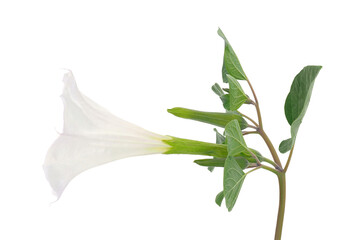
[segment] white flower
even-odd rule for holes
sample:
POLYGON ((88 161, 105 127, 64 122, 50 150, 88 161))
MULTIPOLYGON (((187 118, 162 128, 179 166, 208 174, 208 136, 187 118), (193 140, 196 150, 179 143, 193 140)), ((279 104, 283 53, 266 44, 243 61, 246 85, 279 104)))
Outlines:
POLYGON ((134 156, 167 152, 171 147, 162 141, 172 139, 171 137, 159 135, 145 130, 137 126, 116 117, 81 93, 78 89, 72 73, 71 70, 64 75, 64 83, 65 85, 62 97, 64 105, 64 124, 63 131, 53 144, 48 151, 43 167, 46 177, 58 198, 59 198, 67 185, 75 176, 90 168, 119 159, 134 156))

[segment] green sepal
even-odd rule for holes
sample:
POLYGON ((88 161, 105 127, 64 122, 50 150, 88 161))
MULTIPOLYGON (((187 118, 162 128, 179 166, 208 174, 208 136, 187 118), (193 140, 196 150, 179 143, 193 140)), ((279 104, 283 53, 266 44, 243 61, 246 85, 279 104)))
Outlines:
POLYGON ((315 80, 318 74, 322 67, 320 66, 306 66, 298 73, 294 79, 289 93, 286 99, 285 104, 285 112, 286 118, 288 122, 291 126, 291 138, 282 141, 279 147, 279 151, 282 153, 288 152, 292 147, 294 145, 299 128, 303 118, 307 110, 311 96, 315 80))
POLYGON ((225 127, 229 122, 233 120, 237 120, 243 130, 248 127, 248 124, 241 115, 235 112, 217 113, 219 112, 206 112, 183 108, 175 107, 177 108, 168 109, 167 111, 175 116, 187 119, 194 120, 214 125, 220 127, 225 128, 225 127))
MULTIPOLYGON (((214 158, 212 159, 202 159, 196 160, 193 162, 201 166, 210 167, 224 167, 226 158, 214 158)), ((235 156, 235 160, 240 167, 241 169, 245 169, 248 167, 249 163, 245 157, 241 156, 237 156, 236 158, 235 156)))
POLYGON ((198 141, 180 138, 169 136, 170 139, 164 140, 162 141, 172 147, 167 151, 162 154, 183 154, 200 155, 213 156, 219 158, 225 158, 228 154, 227 146, 223 144, 217 144, 198 141))
POLYGON ((246 80, 247 78, 237 57, 233 49, 224 34, 221 29, 218 29, 218 35, 224 39, 225 45, 224 56, 222 70, 222 74, 223 82, 228 82, 228 80, 226 75, 228 74, 239 80, 246 80))
POLYGON ((225 162, 225 158, 215 158, 211 159, 202 159, 196 160, 193 162, 201 166, 210 167, 224 167, 225 162))

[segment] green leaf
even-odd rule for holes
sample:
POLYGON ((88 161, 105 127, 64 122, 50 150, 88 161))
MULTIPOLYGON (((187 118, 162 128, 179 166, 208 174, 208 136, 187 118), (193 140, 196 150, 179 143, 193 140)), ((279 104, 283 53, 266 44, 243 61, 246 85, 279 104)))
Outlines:
POLYGON ((208 170, 211 172, 213 172, 213 171, 215 167, 211 166, 208 166, 208 170))
POLYGON ((292 148, 293 144, 293 139, 291 138, 284 140, 280 143, 279 147, 279 151, 282 153, 286 153, 287 152, 292 148))
POLYGON ((220 97, 220 98, 223 104, 223 106, 227 111, 228 113, 230 110, 230 94, 225 94, 220 97))
POLYGON ((219 96, 223 104, 223 106, 228 112, 230 109, 230 96, 229 94, 225 94, 222 89, 219 85, 220 84, 215 83, 212 87, 212 89, 215 93, 215 94, 219 96))
POLYGON ((240 167, 241 169, 245 169, 249 166, 249 162, 248 162, 247 158, 241 156, 237 156, 233 158, 235 159, 235 160, 240 167))
POLYGON ((280 143, 279 149, 281 153, 285 153, 291 149, 295 142, 296 138, 300 125, 308 107, 312 92, 315 80, 318 74, 322 67, 320 66, 305 66, 294 79, 289 93, 286 99, 285 104, 285 112, 286 118, 288 122, 291 126, 291 138, 285 140, 280 143))
POLYGON ((248 162, 255 163, 257 163, 256 159, 254 157, 249 151, 250 151, 258 158, 261 163, 263 159, 263 156, 257 151, 253 149, 249 148, 248 147, 248 151, 243 152, 239 154, 236 156, 234 157, 241 157, 245 158, 248 162))
MULTIPOLYGON (((223 107, 228 111, 233 111, 233 109, 237 110, 242 104, 251 104, 252 102, 249 98, 249 96, 245 94, 240 85, 236 79, 236 83, 231 83, 233 86, 233 93, 232 92, 231 94, 231 89, 227 88, 228 89, 224 88, 223 89, 216 83, 212 86, 212 90, 216 93, 215 94, 219 96, 223 104, 223 107), (226 92, 228 93, 224 93, 224 91, 226 92), (233 98, 232 95, 232 93, 233 94, 233 98)), ((231 78, 230 74, 229 76, 228 74, 229 78, 231 78)))
POLYGON ((224 196, 224 192, 222 191, 219 193, 218 193, 215 199, 216 204, 220 206, 221 206, 224 196))
POLYGON ((189 109, 176 107, 177 108, 168 109, 168 112, 178 117, 194 120, 210 124, 224 128, 229 122, 233 120, 237 120, 239 123, 242 129, 245 129, 248 125, 247 123, 240 114, 233 112, 220 113, 216 112, 206 112, 189 109))
POLYGON ((220 97, 224 95, 225 94, 222 89, 219 85, 220 84, 216 83, 212 86, 212 89, 215 93, 217 95, 220 97))
POLYGON ((226 139, 222 134, 221 135, 215 127, 214 130, 216 133, 216 143, 219 144, 225 144, 225 141, 226 139))
POLYGON ((224 191, 223 189, 226 205, 227 207, 229 212, 232 210, 235 204, 243 183, 246 176, 246 175, 242 170, 233 157, 229 155, 226 160, 224 170, 224 191))
POLYGON ((230 91, 229 96, 230 94, 229 103, 229 110, 234 111, 235 111, 245 103, 248 99, 248 97, 244 92, 241 86, 237 80, 233 77, 231 75, 227 74, 227 77, 229 81, 230 91))
POLYGON ((228 151, 230 156, 235 156, 241 153, 250 151, 247 146, 244 139, 239 125, 237 121, 238 120, 233 120, 226 125, 225 132, 226 139, 228 151))
POLYGON ((218 29, 218 35, 224 39, 225 43, 224 57, 222 69, 222 74, 223 80, 224 82, 228 82, 227 76, 226 75, 228 74, 239 80, 246 80, 247 78, 237 57, 233 49, 224 34, 221 29, 218 29))

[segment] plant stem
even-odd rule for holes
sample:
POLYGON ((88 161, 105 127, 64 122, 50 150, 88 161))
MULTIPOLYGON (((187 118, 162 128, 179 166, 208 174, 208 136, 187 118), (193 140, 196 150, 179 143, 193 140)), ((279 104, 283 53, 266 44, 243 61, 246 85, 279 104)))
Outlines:
POLYGON ((278 171, 275 169, 265 165, 261 165, 261 169, 262 168, 271 172, 275 174, 278 174, 278 171))
POLYGON ((257 111, 258 119, 258 123, 260 128, 262 128, 262 119, 260 111, 259 104, 257 97, 253 88, 248 78, 247 81, 247 82, 251 90, 254 97, 256 110, 257 111))
POLYGON ((275 236, 274 240, 281 240, 282 232, 284 217, 285 209, 286 191, 286 183, 285 172, 279 172, 277 173, 279 184, 279 190, 280 194, 279 201, 279 206, 277 220, 275 235, 275 236))
POLYGON ((258 131, 260 135, 261 135, 268 147, 270 151, 274 161, 278 166, 282 172, 283 169, 280 161, 280 160, 276 151, 272 143, 269 138, 261 127, 260 129, 259 127, 258 131))
MULTIPOLYGON (((292 149, 286 165, 284 170, 277 153, 271 141, 263 129, 262 119, 259 106, 258 100, 256 96, 255 92, 249 80, 250 79, 246 79, 255 99, 255 105, 258 117, 258 121, 257 130, 260 135, 261 135, 270 151, 276 166, 275 169, 261 164, 261 168, 268 170, 276 174, 278 178, 279 184, 279 206, 277 220, 275 235, 274 240, 281 240, 283 223, 284 217, 285 208, 286 192, 286 183, 285 172, 286 172, 290 162, 291 156, 293 149, 292 149)), ((269 163, 272 164, 270 160, 269 163)))
POLYGON ((239 112, 238 111, 239 114, 250 121, 257 127, 259 127, 259 125, 251 118, 246 115, 239 112))
POLYGON ((278 170, 280 170, 277 164, 273 161, 264 157, 262 160, 264 162, 266 162, 270 164, 276 168, 278 170))
POLYGON ((243 136, 250 134, 258 134, 258 132, 256 131, 245 131, 241 133, 243 134, 243 136))

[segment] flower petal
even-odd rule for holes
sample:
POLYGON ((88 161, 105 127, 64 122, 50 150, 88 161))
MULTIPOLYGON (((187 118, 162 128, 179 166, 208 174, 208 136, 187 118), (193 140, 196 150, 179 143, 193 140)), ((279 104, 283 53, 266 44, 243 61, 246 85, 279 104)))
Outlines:
POLYGON ((77 175, 90 168, 119 159, 134 156, 159 153, 163 153, 169 150, 170 146, 162 141, 170 138, 170 137, 159 135, 148 131, 114 116, 106 110, 85 96, 79 91, 71 71, 64 75, 64 81, 65 85, 62 97, 64 104, 64 127, 63 132, 50 148, 46 156, 43 168, 47 179, 59 199, 63 191, 70 181, 77 175))

